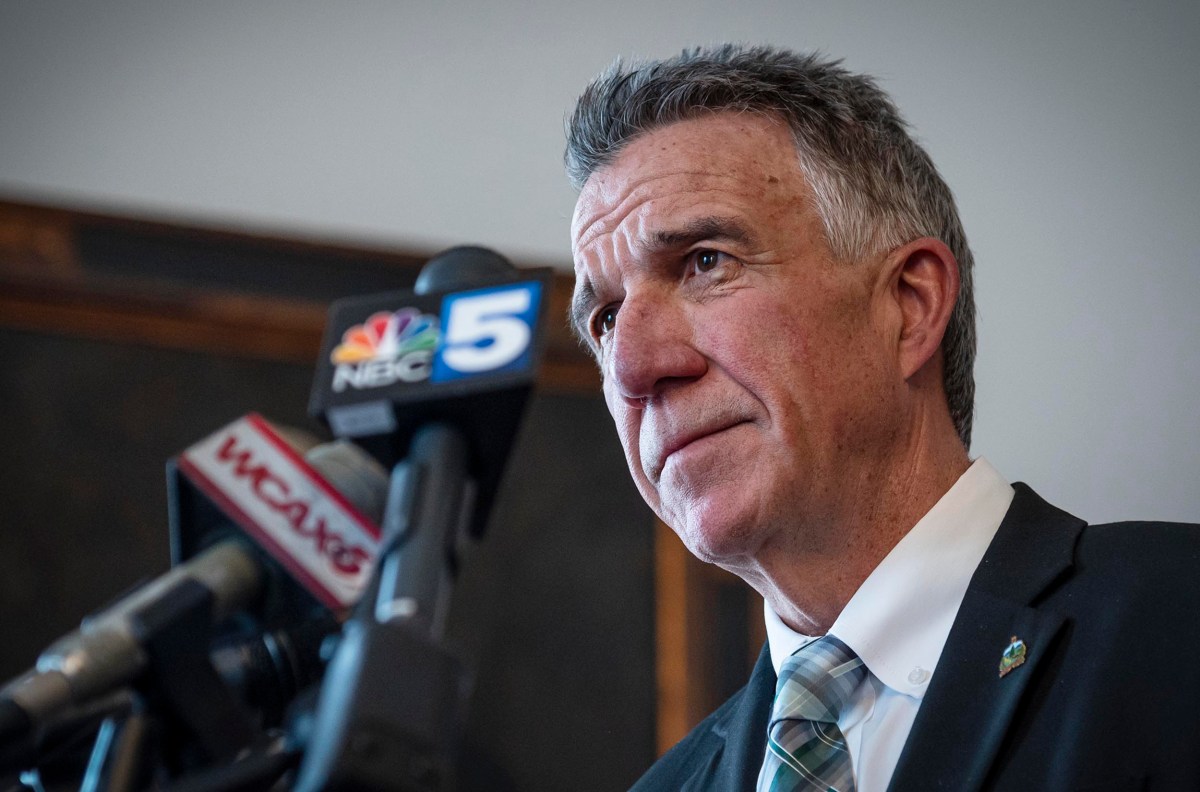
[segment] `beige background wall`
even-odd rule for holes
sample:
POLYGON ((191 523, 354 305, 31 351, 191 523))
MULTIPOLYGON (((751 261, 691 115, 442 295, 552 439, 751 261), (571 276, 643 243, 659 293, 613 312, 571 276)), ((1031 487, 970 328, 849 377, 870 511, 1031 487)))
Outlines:
POLYGON ((1010 478, 1026 479, 1051 499, 1092 519, 1127 517, 1200 518, 1197 386, 1200 381, 1200 261, 1200 162, 1194 139, 1200 124, 1200 4, 1189 2, 956 3, 952 2, 603 2, 199 2, 7 0, 0 6, 0 195, 421 250, 474 240, 523 260, 568 263, 567 225, 573 198, 560 173, 561 119, 585 80, 617 54, 667 55, 685 45, 731 39, 822 49, 878 76, 896 97, 956 191, 976 253, 982 318, 976 451, 987 456, 1010 478))

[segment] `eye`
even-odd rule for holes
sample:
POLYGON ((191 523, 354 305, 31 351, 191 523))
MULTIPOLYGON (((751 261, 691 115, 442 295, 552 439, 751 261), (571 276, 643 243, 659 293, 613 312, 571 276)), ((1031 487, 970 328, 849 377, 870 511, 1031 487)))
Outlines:
POLYGON ((726 258, 727 254, 716 250, 706 249, 701 249, 692 253, 692 260, 696 272, 702 274, 707 273, 717 268, 726 258))
POLYGON ((616 306, 609 305, 602 308, 594 315, 592 322, 592 330, 594 337, 601 338, 611 331, 615 326, 618 310, 616 306))

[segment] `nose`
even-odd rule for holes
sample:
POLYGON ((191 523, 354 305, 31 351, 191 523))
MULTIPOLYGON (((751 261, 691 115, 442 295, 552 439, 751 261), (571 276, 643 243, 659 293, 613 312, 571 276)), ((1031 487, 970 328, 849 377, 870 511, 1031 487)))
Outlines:
POLYGON ((707 360, 694 346, 694 330, 690 313, 685 306, 649 295, 627 295, 619 310, 609 343, 605 379, 619 397, 632 407, 639 408, 666 388, 702 376, 707 369, 707 360))

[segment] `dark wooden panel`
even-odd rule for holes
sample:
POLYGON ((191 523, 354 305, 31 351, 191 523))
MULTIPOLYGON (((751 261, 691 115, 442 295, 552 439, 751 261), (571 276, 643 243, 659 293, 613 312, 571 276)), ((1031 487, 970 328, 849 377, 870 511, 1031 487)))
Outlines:
POLYGON ((190 230, 150 224, 115 223, 97 218, 81 218, 75 225, 74 238, 80 261, 90 275, 110 279, 139 279, 152 272, 154 278, 189 290, 214 290, 328 302, 344 296, 411 288, 424 258, 416 255, 394 254, 390 257, 369 251, 353 252, 318 246, 190 230))
MULTIPOLYGON (((409 288, 423 264, 435 251, 392 251, 257 235, 0 200, 0 326, 272 360, 315 361, 329 301, 337 297, 409 288)), ((570 334, 565 320, 573 279, 565 273, 556 276, 550 300, 545 359, 539 383, 553 392, 595 393, 599 382, 595 367, 570 334)))
POLYGON ((0 403, 6 434, 0 448, 0 610, 5 639, 0 646, 0 672, 6 678, 18 671, 52 638, 74 627, 81 617, 142 578, 164 571, 169 565, 164 464, 170 456, 243 413, 256 409, 282 423, 312 427, 304 412, 311 374, 308 366, 247 360, 0 329, 0 403))
POLYGON ((545 396, 534 403, 498 503, 495 524, 465 570, 451 624, 452 635, 472 646, 462 653, 479 659, 476 694, 468 736, 474 745, 504 757, 498 774, 486 764, 467 769, 463 789, 493 792, 524 790, 628 789, 655 756, 653 569, 653 519, 631 482, 606 408, 599 399, 574 396, 545 396))
POLYGON ((657 747, 660 754, 669 749, 746 682, 766 638, 762 598, 736 576, 694 558, 668 526, 656 522, 655 563, 657 718, 657 747))

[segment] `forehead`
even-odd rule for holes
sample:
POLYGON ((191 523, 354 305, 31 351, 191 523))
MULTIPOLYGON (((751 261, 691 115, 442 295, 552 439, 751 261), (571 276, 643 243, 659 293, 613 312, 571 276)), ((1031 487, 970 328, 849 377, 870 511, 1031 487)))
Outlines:
POLYGON ((611 164, 594 172, 581 191, 572 221, 572 241, 579 267, 579 253, 616 234, 631 244, 663 230, 662 226, 710 215, 746 215, 758 225, 771 224, 777 214, 802 210, 809 193, 791 136, 783 121, 751 113, 719 113, 707 117, 678 122, 644 134, 628 144, 611 164))

